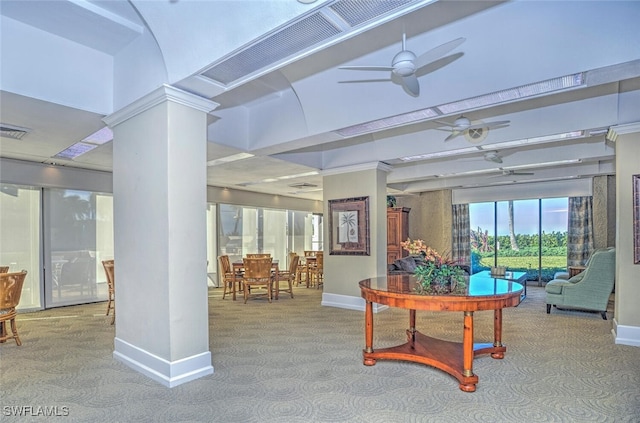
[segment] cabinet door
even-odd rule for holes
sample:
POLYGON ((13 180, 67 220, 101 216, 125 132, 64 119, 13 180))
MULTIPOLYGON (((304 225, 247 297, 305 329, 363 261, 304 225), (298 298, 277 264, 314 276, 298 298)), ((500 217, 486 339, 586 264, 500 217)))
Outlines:
POLYGON ((400 214, 395 212, 388 212, 387 219, 387 242, 388 246, 399 247, 399 244, 402 240, 399 238, 402 236, 401 229, 400 214))

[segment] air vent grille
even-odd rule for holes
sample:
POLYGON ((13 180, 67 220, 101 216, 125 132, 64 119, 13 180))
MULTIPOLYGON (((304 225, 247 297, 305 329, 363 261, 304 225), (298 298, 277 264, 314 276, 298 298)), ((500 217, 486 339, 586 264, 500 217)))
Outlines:
POLYGON ((330 22, 321 13, 315 13, 254 44, 211 68, 202 74, 207 77, 223 84, 228 84, 243 77, 279 61, 340 33, 340 29, 330 22))
POLYGON ((369 0, 365 1, 361 0, 343 0, 329 6, 333 11, 342 17, 349 25, 353 27, 378 17, 393 10, 406 5, 416 0, 369 0))
POLYGON ((22 139, 24 135, 31 131, 30 129, 16 126, 12 125, 4 124, 0 123, 0 136, 4 137, 9 138, 20 140, 22 139))

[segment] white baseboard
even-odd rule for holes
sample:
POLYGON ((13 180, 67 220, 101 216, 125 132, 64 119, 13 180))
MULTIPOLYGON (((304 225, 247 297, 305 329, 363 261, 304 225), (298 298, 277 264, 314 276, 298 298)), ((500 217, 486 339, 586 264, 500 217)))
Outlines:
MULTIPOLYGON (((321 305, 360 311, 365 311, 365 302, 364 298, 328 293, 323 293, 322 298, 321 305)), ((373 312, 376 313, 388 309, 388 306, 375 303, 373 303, 373 312)))
POLYGON ((211 364, 211 352, 207 351, 196 355, 172 362, 168 361, 131 344, 116 337, 115 340, 115 350, 113 354, 114 358, 122 362, 133 369, 162 384, 170 388, 174 387, 210 374, 213 374, 214 370, 211 364))
POLYGON ((620 344, 640 347, 640 327, 619 325, 614 318, 612 333, 614 337, 615 344, 620 344))

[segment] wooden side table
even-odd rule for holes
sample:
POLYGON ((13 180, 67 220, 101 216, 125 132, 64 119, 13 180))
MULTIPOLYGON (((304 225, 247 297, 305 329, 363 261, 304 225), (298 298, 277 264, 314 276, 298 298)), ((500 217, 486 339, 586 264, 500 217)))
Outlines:
POLYGON ((568 269, 570 278, 580 273, 586 269, 586 266, 569 266, 568 269))

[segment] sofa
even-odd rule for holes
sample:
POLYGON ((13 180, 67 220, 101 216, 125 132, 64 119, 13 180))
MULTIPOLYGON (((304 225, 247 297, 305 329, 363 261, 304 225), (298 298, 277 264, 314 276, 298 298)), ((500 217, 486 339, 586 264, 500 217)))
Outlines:
MULTIPOLYGON (((427 264, 425 260, 422 256, 410 255, 403 258, 395 260, 394 262, 388 265, 387 270, 387 275, 408 274, 414 274, 416 267, 427 264)), ((469 266, 459 265, 468 275, 470 274, 470 270, 469 266)))

